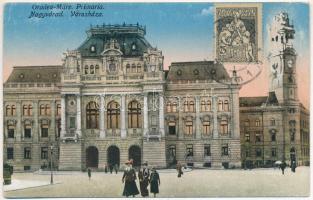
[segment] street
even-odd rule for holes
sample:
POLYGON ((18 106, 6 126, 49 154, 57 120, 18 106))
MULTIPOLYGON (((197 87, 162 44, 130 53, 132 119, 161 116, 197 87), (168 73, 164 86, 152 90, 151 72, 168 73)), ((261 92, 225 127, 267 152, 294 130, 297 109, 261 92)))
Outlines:
MULTIPOLYGON (((211 170, 203 169, 193 170, 189 172, 185 172, 181 178, 178 178, 175 170, 168 169, 164 170, 158 170, 161 179, 160 192, 156 197, 245 197, 284 196, 308 196, 310 187, 309 183, 310 179, 310 171, 309 167, 298 167, 296 173, 292 173, 289 167, 285 172, 284 176, 279 169, 271 169, 235 170, 211 170)), ((9 198, 48 197, 121 197, 124 185, 122 183, 122 172, 115 174, 106 174, 103 172, 94 172, 89 182, 87 173, 79 172, 55 172, 54 179, 57 184, 4 192, 4 196, 9 198)), ((13 173, 13 180, 49 181, 50 177, 49 173, 44 174, 24 173, 13 173)), ((137 179, 137 186, 139 190, 139 184, 137 179)), ((150 197, 154 196, 150 193, 150 197)))

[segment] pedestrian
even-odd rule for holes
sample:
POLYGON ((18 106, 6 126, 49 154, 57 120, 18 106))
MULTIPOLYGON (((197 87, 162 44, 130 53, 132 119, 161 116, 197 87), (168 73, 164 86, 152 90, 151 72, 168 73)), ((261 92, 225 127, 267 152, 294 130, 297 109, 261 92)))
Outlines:
POLYGON ((176 167, 178 174, 179 179, 183 173, 182 169, 182 165, 179 163, 177 163, 177 167, 176 167))
POLYGON ((106 174, 108 172, 108 168, 106 163, 105 166, 105 170, 104 168, 106 174))
POLYGON ((286 165, 285 161, 283 161, 280 166, 280 167, 282 171, 283 176, 284 175, 284 171, 286 167, 286 165))
POLYGON ((116 175, 118 172, 118 168, 119 170, 118 164, 116 164, 115 163, 114 168, 116 175))
POLYGON ((91 169, 89 168, 88 167, 87 171, 89 179, 90 181, 91 177, 91 169))
POLYGON ((139 169, 138 175, 140 186, 140 190, 142 197, 146 197, 149 196, 149 192, 147 186, 148 188, 149 182, 150 172, 148 168, 148 164, 146 161, 144 164, 143 162, 143 167, 139 169))
POLYGON ((152 172, 150 176, 150 192, 154 194, 154 197, 156 197, 156 194, 159 193, 160 178, 158 173, 155 168, 152 168, 152 172))
POLYGON ((132 167, 132 161, 127 161, 125 164, 127 165, 124 171, 123 177, 122 180, 123 184, 125 181, 125 184, 123 192, 123 196, 127 196, 125 197, 131 196, 135 197, 135 195, 139 194, 139 192, 135 181, 136 179, 136 173, 134 169, 132 167))
POLYGON ((295 173, 296 166, 296 162, 294 161, 292 161, 291 166, 291 171, 295 173))
POLYGON ((113 166, 110 162, 109 164, 109 168, 111 175, 113 171, 113 166))

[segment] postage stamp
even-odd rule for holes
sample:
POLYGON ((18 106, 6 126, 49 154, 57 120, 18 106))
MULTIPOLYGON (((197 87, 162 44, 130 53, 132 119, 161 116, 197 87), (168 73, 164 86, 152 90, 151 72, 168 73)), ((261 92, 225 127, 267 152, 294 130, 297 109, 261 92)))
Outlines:
POLYGON ((216 41, 216 56, 219 61, 224 62, 232 62, 236 63, 251 62, 256 62, 260 59, 258 51, 259 51, 261 43, 259 41, 261 24, 259 20, 261 15, 260 9, 260 5, 251 6, 251 5, 248 6, 242 5, 231 4, 229 5, 216 6, 215 19, 215 28, 216 33, 215 37, 216 41))

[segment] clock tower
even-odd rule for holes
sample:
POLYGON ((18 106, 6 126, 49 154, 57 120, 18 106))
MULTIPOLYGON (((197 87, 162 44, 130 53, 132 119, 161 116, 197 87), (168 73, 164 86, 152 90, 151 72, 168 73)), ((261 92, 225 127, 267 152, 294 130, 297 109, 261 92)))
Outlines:
POLYGON ((270 29, 270 53, 269 57, 270 77, 270 82, 269 86, 270 88, 270 92, 275 92, 277 98, 279 103, 285 105, 297 103, 298 99, 297 92, 296 69, 296 52, 293 46, 294 35, 295 33, 294 26, 289 22, 289 18, 287 13, 280 13, 274 17, 274 19, 270 29))

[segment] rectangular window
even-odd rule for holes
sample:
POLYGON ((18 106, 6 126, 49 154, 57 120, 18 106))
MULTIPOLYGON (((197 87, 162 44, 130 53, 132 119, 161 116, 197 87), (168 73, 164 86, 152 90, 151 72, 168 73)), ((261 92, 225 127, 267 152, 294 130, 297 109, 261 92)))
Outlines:
POLYGON ((14 135, 15 131, 14 127, 10 126, 8 128, 8 138, 14 138, 14 135))
POLYGON ((14 149, 12 147, 8 147, 7 150, 7 159, 9 160, 14 159, 14 149))
POLYGON ((256 155, 257 157, 261 157, 262 155, 262 150, 259 148, 257 148, 256 151, 256 155))
POLYGON ((204 135, 210 135, 210 121, 204 121, 203 124, 202 129, 204 130, 202 130, 204 135))
POLYGON ((25 147, 24 150, 24 159, 31 159, 31 148, 29 147, 25 147))
POLYGON ((189 156, 193 156, 193 145, 187 145, 186 148, 186 156, 188 157, 189 156))
POLYGON ((169 135, 176 135, 176 123, 174 122, 170 122, 168 123, 169 129, 169 135))
POLYGON ((276 148, 272 148, 271 153, 272 157, 276 157, 276 148))
POLYGON ((228 121, 224 119, 220 122, 220 130, 222 135, 227 135, 228 133, 228 121))
POLYGON ((250 133, 245 133, 245 140, 246 142, 250 142, 250 133))
POLYGON ((48 137, 48 127, 44 126, 42 126, 41 131, 41 137, 46 138, 44 137, 48 137))
POLYGON ((74 117, 70 117, 70 129, 72 129, 76 127, 76 118, 74 117))
POLYGON ((185 124, 185 131, 187 135, 192 135, 193 133, 193 122, 191 121, 186 121, 185 124))
POLYGON ((204 148, 204 155, 207 156, 211 156, 211 152, 210 145, 205 145, 204 148))
POLYGON ((27 138, 31 138, 31 126, 27 126, 29 125, 25 126, 24 133, 24 137, 27 138))
POLYGON ((255 136, 256 138, 255 137, 255 142, 261 142, 261 133, 260 132, 256 132, 255 136))
POLYGON ((228 154, 228 144, 224 144, 222 147, 222 156, 227 156, 228 154))
POLYGON ((48 147, 42 147, 41 150, 41 159, 48 159, 48 147))

